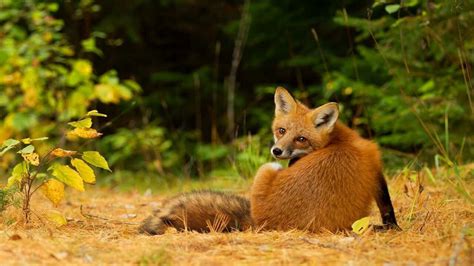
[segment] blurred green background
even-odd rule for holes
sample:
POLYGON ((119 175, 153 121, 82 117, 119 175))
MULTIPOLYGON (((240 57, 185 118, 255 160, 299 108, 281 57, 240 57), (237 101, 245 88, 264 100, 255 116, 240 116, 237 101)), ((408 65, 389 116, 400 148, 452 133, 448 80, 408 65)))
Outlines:
MULTIPOLYGON (((110 117, 96 121, 104 135, 99 141, 66 144, 97 149, 107 158, 114 172, 100 179, 103 185, 146 188, 153 186, 169 188, 188 180, 223 180, 237 182, 249 180, 259 165, 270 160, 269 149, 272 143, 270 126, 273 115, 273 94, 276 86, 285 86, 304 103, 314 107, 330 101, 340 102, 343 121, 366 137, 375 140, 383 147, 385 168, 389 173, 407 166, 418 168, 447 162, 461 164, 472 162, 474 118, 473 92, 474 32, 474 0, 421 1, 417 0, 397 1, 310 1, 270 0, 248 1, 222 0, 90 0, 64 1, 0 0, 0 143, 9 138, 50 137, 38 150, 44 153, 55 145, 63 146, 71 140, 61 138, 68 121, 81 117, 88 110, 97 109, 110 117)), ((16 163, 14 154, 6 154, 0 158, 2 182, 8 177, 7 169, 16 163)))

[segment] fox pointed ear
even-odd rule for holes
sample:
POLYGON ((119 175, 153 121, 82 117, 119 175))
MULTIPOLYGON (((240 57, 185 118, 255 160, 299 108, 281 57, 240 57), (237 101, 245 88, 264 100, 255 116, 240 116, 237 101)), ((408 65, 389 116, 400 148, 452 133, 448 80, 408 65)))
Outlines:
POLYGON ((331 102, 323 105, 313 110, 311 114, 312 115, 311 117, 313 121, 316 128, 320 128, 320 129, 324 128, 330 131, 328 132, 331 132, 334 127, 336 121, 337 121, 339 113, 338 104, 333 102, 331 102))
POLYGON ((287 90, 281 87, 277 87, 274 98, 275 104, 275 116, 281 115, 285 115, 291 113, 295 111, 297 106, 297 103, 291 95, 287 90))

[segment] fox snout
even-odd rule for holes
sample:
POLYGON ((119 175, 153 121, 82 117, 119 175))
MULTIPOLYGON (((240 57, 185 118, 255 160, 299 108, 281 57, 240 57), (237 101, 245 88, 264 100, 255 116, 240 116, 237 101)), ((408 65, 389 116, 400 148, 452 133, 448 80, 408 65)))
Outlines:
POLYGON ((283 160, 290 159, 300 158, 310 153, 313 150, 310 148, 306 148, 304 149, 288 147, 284 148, 276 144, 271 148, 271 153, 274 158, 277 159, 283 160))
POLYGON ((274 156, 274 158, 279 158, 281 155, 282 157, 282 155, 284 151, 281 149, 277 147, 272 147, 271 152, 272 156, 274 156))
POLYGON ((271 149, 271 153, 274 158, 279 159, 290 159, 294 157, 294 151, 291 149, 283 149, 277 146, 273 146, 271 149))

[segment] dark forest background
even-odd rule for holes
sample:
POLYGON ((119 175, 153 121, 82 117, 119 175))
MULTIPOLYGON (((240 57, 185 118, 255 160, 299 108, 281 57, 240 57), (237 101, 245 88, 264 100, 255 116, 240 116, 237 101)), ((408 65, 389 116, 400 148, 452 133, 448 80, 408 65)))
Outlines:
MULTIPOLYGON (((11 137, 50 136, 50 145, 57 143, 69 120, 78 118, 88 110, 97 109, 109 118, 97 121, 104 136, 94 145, 109 161, 115 173, 105 179, 118 183, 136 181, 159 182, 180 177, 234 176, 251 177, 258 166, 271 159, 268 151, 272 141, 270 126, 273 115, 273 94, 276 86, 286 87, 303 102, 314 107, 333 100, 340 104, 343 121, 366 137, 376 140, 383 149, 387 169, 406 168, 469 162, 473 160, 473 91, 472 68, 474 60, 474 1, 417 1, 313 1, 267 0, 251 1, 215 0, 100 0, 60 1, 0 0, 0 142, 11 137)), ((14 158, 6 155, 0 159, 2 169, 6 168, 14 158)))

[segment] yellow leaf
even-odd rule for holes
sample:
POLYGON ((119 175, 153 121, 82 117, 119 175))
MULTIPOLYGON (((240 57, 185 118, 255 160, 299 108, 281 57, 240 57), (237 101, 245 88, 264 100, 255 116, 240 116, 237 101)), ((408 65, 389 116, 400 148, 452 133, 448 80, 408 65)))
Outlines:
POLYGON ((99 152, 95 151, 85 151, 84 153, 83 151, 82 159, 92 165, 106 170, 111 171, 106 160, 105 159, 99 152))
POLYGON ((64 197, 64 184, 61 182, 55 179, 51 178, 47 182, 43 184, 41 189, 42 189, 43 194, 55 205, 53 206, 57 206, 64 197))
POLYGON ((46 140, 49 138, 47 137, 42 137, 40 138, 33 138, 35 139, 27 138, 21 139, 21 143, 22 142, 25 144, 31 144, 31 142, 35 141, 39 141, 46 140))
POLYGON ((84 186, 83 181, 81 177, 78 172, 77 172, 68 166, 64 165, 56 164, 49 168, 53 170, 52 175, 62 182, 69 186, 70 186, 80 191, 84 191, 84 186))
POLYGON ((47 216, 48 220, 49 220, 52 222, 53 222, 59 227, 67 224, 67 221, 63 214, 57 211, 53 210, 49 212, 47 216))
POLYGON ((132 93, 127 87, 119 85, 117 85, 116 87, 115 85, 116 92, 120 95, 122 99, 127 100, 131 99, 132 95, 132 93))
POLYGON ((89 117, 78 121, 70 122, 68 124, 76 128, 90 128, 92 125, 92 121, 89 117))
POLYGON ((51 32, 46 32, 42 34, 42 37, 45 42, 48 43, 53 39, 53 36, 51 32))
POLYGON ((55 148, 51 153, 52 156, 59 157, 69 157, 75 155, 77 153, 76 151, 66 150, 59 148, 55 148))
POLYGON ((36 106, 38 102, 39 95, 38 94, 38 88, 34 87, 29 87, 30 88, 26 88, 24 91, 23 101, 25 105, 26 106, 31 108, 36 106))
POLYGON ((26 161, 32 165, 37 166, 38 166, 40 162, 39 161, 39 155, 36 153, 26 153, 28 154, 23 153, 21 154, 25 161, 26 161))
POLYGON ((91 184, 95 184, 96 180, 95 174, 92 168, 83 161, 83 160, 75 158, 71 160, 71 163, 76 169, 78 171, 84 182, 91 184))
POLYGON ((91 75, 92 71, 92 68, 91 63, 85 60, 77 60, 74 64, 73 69, 78 72, 82 75, 87 77, 91 75))
POLYGON ((96 138, 102 135, 103 134, 98 132, 94 129, 90 128, 79 128, 79 127, 69 132, 70 134, 75 135, 79 137, 89 139, 96 138))
POLYGON ((101 102, 106 103, 113 103, 115 104, 120 102, 120 96, 117 92, 115 86, 110 84, 98 84, 94 86, 95 93, 101 102))
POLYGON ((85 115, 88 116, 92 116, 103 117, 107 117, 107 115, 105 114, 100 113, 96 110, 92 110, 90 111, 85 115))
POLYGON ((355 233, 360 235, 361 234, 365 232, 370 225, 370 217, 364 217, 356 221, 352 224, 352 231, 355 233))
POLYGON ((31 138, 25 138, 20 140, 22 141, 20 142, 23 142, 25 144, 30 144, 32 142, 31 138))

